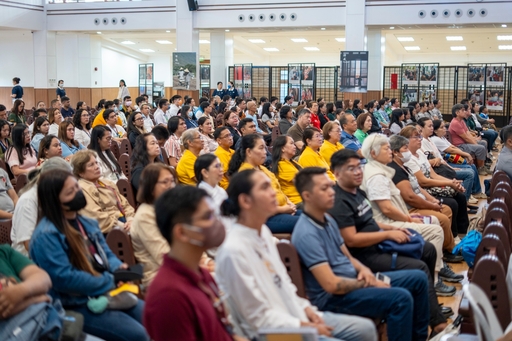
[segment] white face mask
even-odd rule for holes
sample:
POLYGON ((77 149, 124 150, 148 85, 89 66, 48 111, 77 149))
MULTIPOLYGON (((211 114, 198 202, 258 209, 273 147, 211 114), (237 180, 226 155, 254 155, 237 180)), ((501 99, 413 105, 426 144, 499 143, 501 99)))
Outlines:
POLYGON ((126 106, 131 106, 132 105, 132 101, 126 101, 126 106))
POLYGON ((64 84, 65 83, 62 83, 58 85, 60 86, 58 87, 63 88, 64 84))
POLYGON ((409 151, 405 152, 402 152, 402 157, 400 157, 400 159, 403 163, 407 163, 411 158, 412 157, 412 153, 409 151))

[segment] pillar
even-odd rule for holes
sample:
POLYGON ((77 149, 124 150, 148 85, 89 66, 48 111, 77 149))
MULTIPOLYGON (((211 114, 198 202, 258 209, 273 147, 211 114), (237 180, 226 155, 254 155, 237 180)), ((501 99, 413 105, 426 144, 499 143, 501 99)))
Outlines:
POLYGON ((346 15, 345 34, 346 40, 345 45, 347 51, 365 51, 365 37, 366 33, 365 16, 365 7, 366 3, 362 0, 346 0, 346 15))
POLYGON ((57 84, 57 71, 56 48, 56 43, 55 32, 51 32, 44 30, 39 31, 34 31, 33 34, 34 60, 34 88, 37 89, 56 88, 57 84))
MULTIPOLYGON (((199 31, 194 28, 194 19, 195 11, 189 11, 188 3, 187 0, 176 0, 176 18, 177 52, 196 52, 196 76, 197 81, 196 84, 198 90, 200 86, 199 49, 199 31)), ((172 64, 172 57, 171 62, 172 64)))
POLYGON ((378 91, 382 90, 383 82, 383 68, 385 64, 385 36, 382 34, 380 29, 373 29, 371 28, 367 30, 367 50, 369 55, 368 86, 368 91, 378 91))
POLYGON ((211 88, 215 89, 218 81, 223 82, 225 89, 228 78, 228 67, 234 65, 234 45, 232 36, 223 32, 212 32, 210 35, 210 41, 211 45, 210 52, 210 66, 211 88))

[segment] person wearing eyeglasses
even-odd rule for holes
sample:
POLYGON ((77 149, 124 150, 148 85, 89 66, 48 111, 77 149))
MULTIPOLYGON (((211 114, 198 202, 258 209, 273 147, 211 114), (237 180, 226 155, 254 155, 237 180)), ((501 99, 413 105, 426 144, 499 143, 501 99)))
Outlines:
POLYGON ((328 122, 323 126, 322 131, 324 139, 324 142, 320 148, 320 154, 329 165, 331 165, 331 158, 334 153, 345 148, 340 142, 342 130, 338 122, 332 121, 328 122))
POLYGON ((107 124, 105 125, 111 130, 112 134, 112 139, 120 144, 123 139, 127 138, 127 134, 125 130, 122 126, 117 124, 117 119, 118 115, 112 109, 108 109, 104 111, 103 116, 107 124))
POLYGON ((227 127, 220 127, 215 130, 213 135, 219 146, 214 153, 219 159, 223 165, 223 176, 219 183, 219 186, 226 190, 229 184, 229 179, 226 174, 232 157, 235 152, 231 147, 233 144, 233 137, 230 131, 227 127))
POLYGON ((324 138, 320 129, 313 127, 304 129, 303 140, 303 147, 298 160, 299 165, 304 168, 311 167, 321 167, 326 169, 327 173, 331 180, 335 181, 334 176, 330 170, 329 164, 323 157, 320 153, 320 148, 324 142, 324 138))
POLYGON ((204 146, 204 142, 198 129, 189 129, 184 132, 182 136, 183 145, 185 150, 176 168, 178 180, 180 184, 195 186, 197 184, 197 180, 195 176, 194 167, 195 162, 200 153, 204 146))

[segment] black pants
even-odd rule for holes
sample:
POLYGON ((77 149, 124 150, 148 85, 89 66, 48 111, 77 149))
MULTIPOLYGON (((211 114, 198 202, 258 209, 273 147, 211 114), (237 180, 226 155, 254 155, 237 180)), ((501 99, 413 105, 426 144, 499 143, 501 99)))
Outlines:
POLYGON ((453 236, 456 237, 459 233, 466 234, 469 226, 469 220, 467 210, 467 204, 465 195, 458 192, 454 197, 435 197, 438 199, 443 199, 443 204, 447 205, 451 208, 452 212, 452 223, 451 228, 453 236))
MULTIPOLYGON (((395 270, 415 269, 425 272, 429 281, 429 294, 430 316, 430 326, 433 328, 438 325, 447 321, 441 311, 437 298, 434 286, 434 280, 435 266, 437 255, 435 247, 431 243, 426 241, 425 243, 421 260, 403 256, 398 256, 396 262, 395 270)), ((355 256, 359 261, 369 268, 375 273, 378 272, 392 271, 391 267, 392 261, 392 255, 387 253, 368 252, 368 253, 363 252, 355 256)))

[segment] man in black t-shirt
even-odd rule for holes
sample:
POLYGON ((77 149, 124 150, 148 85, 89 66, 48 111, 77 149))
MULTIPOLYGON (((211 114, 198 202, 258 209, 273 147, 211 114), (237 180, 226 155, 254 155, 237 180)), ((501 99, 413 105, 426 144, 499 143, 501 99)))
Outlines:
POLYGON ((359 156, 352 150, 344 149, 333 154, 331 161, 331 166, 337 180, 335 187, 335 205, 329 212, 337 222, 341 234, 347 246, 354 257, 374 272, 381 272, 408 269, 416 269, 424 271, 429 279, 429 292, 430 312, 430 325, 435 333, 442 331, 446 326, 446 319, 443 314, 448 316, 453 313, 450 308, 440 307, 438 303, 433 281, 435 265, 437 255, 434 247, 430 242, 425 242, 422 258, 418 259, 399 255, 394 259, 393 255, 388 253, 382 253, 378 247, 379 243, 385 240, 393 240, 399 243, 406 243, 409 239, 409 232, 403 229, 398 229, 390 225, 378 223, 373 219, 373 213, 365 192, 359 189, 362 182, 363 172, 359 156))

